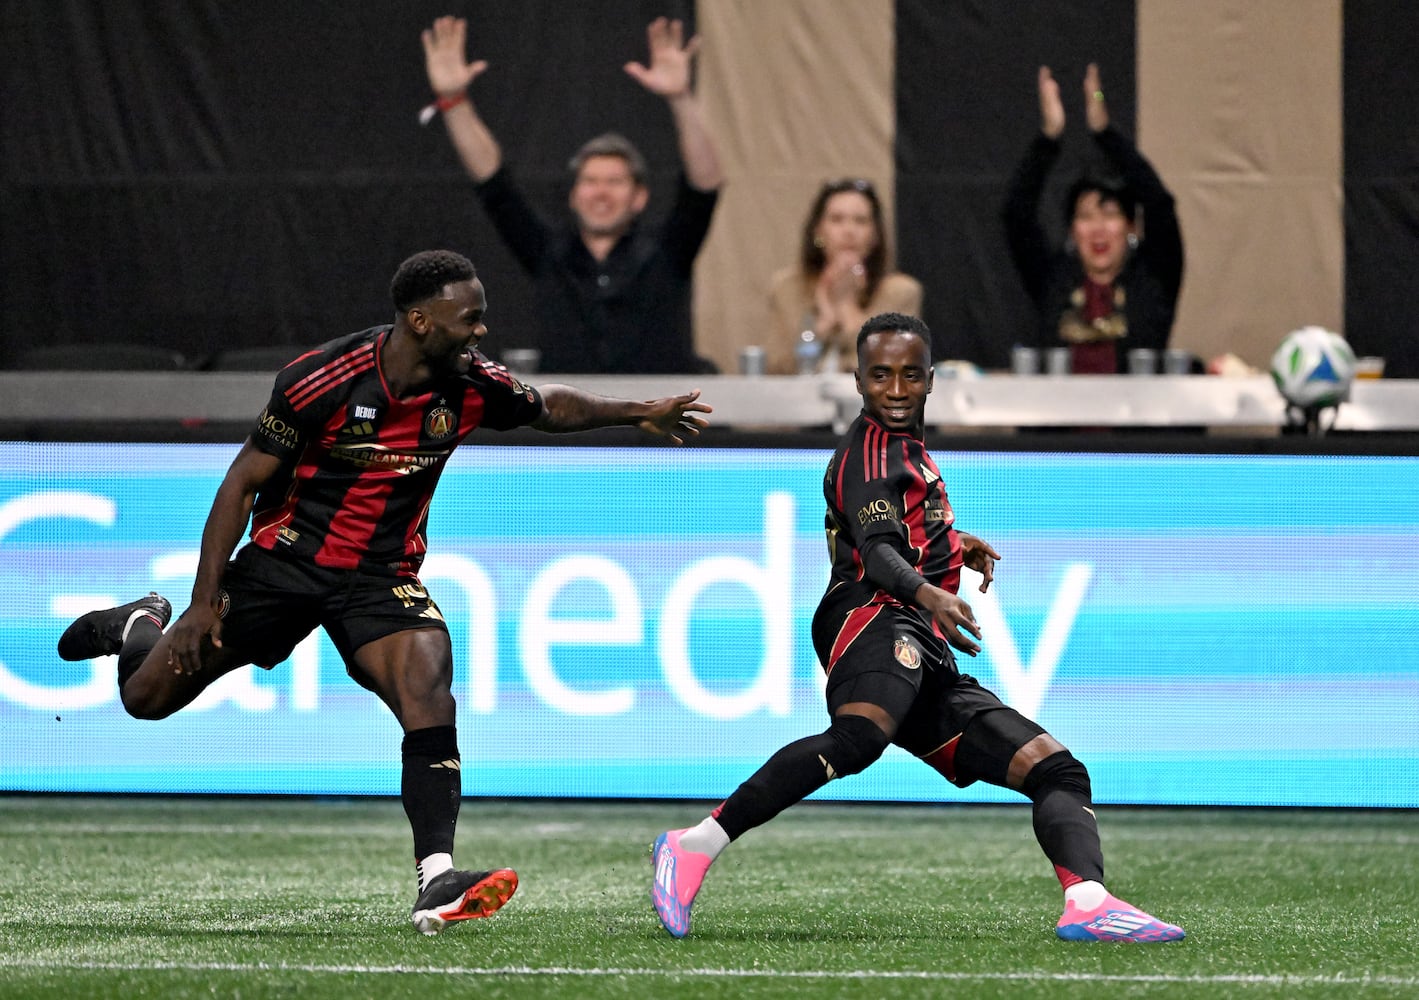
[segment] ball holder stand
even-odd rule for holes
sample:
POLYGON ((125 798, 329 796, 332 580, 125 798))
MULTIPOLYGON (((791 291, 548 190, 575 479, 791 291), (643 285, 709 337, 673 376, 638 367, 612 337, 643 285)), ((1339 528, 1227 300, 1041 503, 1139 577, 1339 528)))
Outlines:
POLYGON ((1339 404, 1334 405, 1301 407, 1289 404, 1286 409, 1286 423, 1282 430, 1283 434, 1305 435, 1312 437, 1323 437, 1335 425, 1339 404), (1328 421, 1322 417, 1329 411, 1328 421))

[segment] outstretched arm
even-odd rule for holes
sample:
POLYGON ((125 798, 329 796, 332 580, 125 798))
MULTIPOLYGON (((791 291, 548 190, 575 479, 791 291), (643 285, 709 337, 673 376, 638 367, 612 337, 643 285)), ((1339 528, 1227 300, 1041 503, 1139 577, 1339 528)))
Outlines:
POLYGON ((625 64, 625 71, 647 90, 666 99, 675 122, 680 153, 686 177, 691 186, 702 191, 717 190, 724 179, 714 143, 704 120, 702 108, 692 88, 693 60, 700 46, 698 35, 685 42, 683 22, 660 17, 647 26, 650 66, 632 62, 625 64))
POLYGON ((483 182, 497 172, 502 162, 500 146, 468 96, 467 91, 473 80, 488 68, 484 59, 469 63, 465 61, 466 20, 447 16, 437 19, 421 36, 426 58, 426 70, 430 86, 438 100, 448 134, 465 169, 475 181, 483 182))
POLYGON ((531 426, 547 432, 570 432, 614 426, 635 426, 650 434, 667 438, 675 445, 683 444, 685 435, 697 435, 709 422, 696 414, 712 412, 712 407, 698 401, 700 390, 676 396, 640 402, 604 397, 566 385, 553 384, 537 387, 543 399, 543 413, 531 426))

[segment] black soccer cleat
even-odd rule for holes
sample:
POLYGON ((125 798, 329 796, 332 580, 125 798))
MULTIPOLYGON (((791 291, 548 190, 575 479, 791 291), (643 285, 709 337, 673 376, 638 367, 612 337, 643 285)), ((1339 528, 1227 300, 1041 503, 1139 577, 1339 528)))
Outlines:
POLYGON ((170 602, 155 591, 136 601, 110 609, 90 612, 80 617, 68 626, 58 641, 58 655, 65 661, 85 660, 104 655, 116 655, 120 651, 132 622, 146 614, 157 622, 160 628, 165 628, 171 619, 172 609, 170 602))
POLYGON ((511 868, 491 871, 475 872, 453 870, 447 871, 434 878, 419 896, 414 906, 411 918, 414 925, 421 933, 431 936, 440 933, 450 922, 490 916, 507 902, 518 888, 517 874, 511 868))

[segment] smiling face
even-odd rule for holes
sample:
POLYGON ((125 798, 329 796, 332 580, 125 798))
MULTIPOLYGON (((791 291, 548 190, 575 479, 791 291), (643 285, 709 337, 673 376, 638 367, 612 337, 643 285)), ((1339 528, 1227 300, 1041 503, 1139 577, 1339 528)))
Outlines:
POLYGON ((475 279, 447 284, 441 291, 440 297, 425 301, 410 311, 410 323, 422 336, 421 349, 422 359, 434 373, 462 375, 470 371, 479 342, 488 332, 483 320, 486 309, 486 295, 481 282, 475 279))
POLYGON ((891 430, 910 432, 920 437, 924 432, 926 399, 933 387, 934 376, 928 343, 918 334, 897 330, 886 330, 870 334, 859 347, 856 383, 867 413, 891 430))
POLYGON ((621 236, 644 208, 648 199, 648 189, 636 181, 629 164, 623 157, 611 155, 595 155, 587 158, 578 169, 569 197, 569 204, 585 236, 621 236))
POLYGON ((1099 282, 1110 282, 1122 271, 1128 247, 1127 238, 1135 229, 1117 200, 1102 197, 1099 191, 1087 190, 1080 194, 1076 201, 1070 229, 1071 237, 1077 248, 1085 273, 1092 279, 1099 282))

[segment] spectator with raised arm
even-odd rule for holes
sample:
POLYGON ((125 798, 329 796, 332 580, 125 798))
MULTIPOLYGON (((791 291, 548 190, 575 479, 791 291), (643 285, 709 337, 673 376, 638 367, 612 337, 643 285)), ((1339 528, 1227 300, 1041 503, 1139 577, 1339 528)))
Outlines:
POLYGON ((1048 67, 1040 67, 1038 79, 1041 126, 1012 178, 1003 214, 1012 258, 1040 318, 1032 346, 1069 346, 1075 373, 1125 372, 1127 351, 1145 347, 1161 352, 1168 344, 1183 274, 1184 250, 1173 198, 1154 169, 1128 138, 1112 125, 1097 66, 1091 62, 1084 77, 1085 119, 1094 147, 1108 168, 1103 174, 1085 173, 1070 186, 1064 207, 1069 238, 1061 245, 1052 245, 1039 218, 1040 201, 1048 176, 1060 157, 1066 118, 1057 83, 1048 67))
POLYGON ((628 139, 612 132, 593 137, 576 152, 570 163, 574 178, 569 197, 570 219, 555 225, 543 219, 526 199, 504 159, 500 145, 468 95, 469 85, 488 68, 485 60, 465 61, 466 20, 446 15, 422 33, 428 79, 454 147, 497 231, 534 283, 540 315, 541 368, 546 371, 582 373, 655 373, 713 371, 713 365, 695 354, 690 317, 692 266, 709 227, 722 177, 718 156, 692 85, 693 62, 700 43, 698 36, 685 40, 682 22, 659 17, 648 26, 649 64, 627 63, 624 71, 649 92, 665 98, 677 130, 682 172, 669 214, 658 228, 644 225, 641 216, 649 200, 644 157, 628 139))

